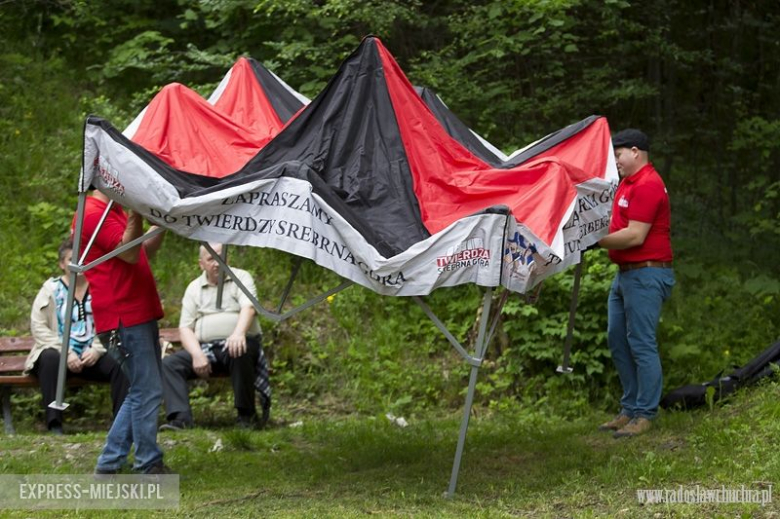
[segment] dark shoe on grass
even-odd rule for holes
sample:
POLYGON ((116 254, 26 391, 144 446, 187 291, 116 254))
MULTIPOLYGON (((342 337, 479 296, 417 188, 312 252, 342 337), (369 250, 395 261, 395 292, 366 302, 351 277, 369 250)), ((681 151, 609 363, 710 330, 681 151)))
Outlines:
POLYGON ((270 418, 270 409, 271 405, 269 400, 262 407, 262 413, 257 425, 257 429, 264 429, 267 425, 270 418))
POLYGON ((260 428, 259 425, 258 418, 256 414, 250 415, 238 415, 236 419, 236 427, 243 429, 252 430, 260 428))
POLYGON ((94 471, 94 475, 96 479, 109 478, 118 474, 120 470, 116 469, 102 469, 96 467, 94 471))
POLYGON ((183 420, 171 420, 163 424, 157 429, 161 432, 166 431, 180 431, 192 428, 192 424, 187 422, 183 420))
POLYGON ((173 471, 162 462, 156 463, 158 464, 153 465, 143 473, 146 475, 166 475, 175 474, 175 472, 173 471))

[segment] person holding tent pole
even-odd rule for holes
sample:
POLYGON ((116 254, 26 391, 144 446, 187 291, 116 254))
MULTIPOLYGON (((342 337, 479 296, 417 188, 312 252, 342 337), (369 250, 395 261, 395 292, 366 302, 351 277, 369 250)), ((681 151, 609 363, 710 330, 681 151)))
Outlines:
POLYGON ((662 179, 649 161, 649 138, 637 129, 626 129, 614 135, 612 140, 618 172, 621 180, 615 195, 608 235, 599 241, 600 246, 609 250, 609 258, 620 267, 611 286, 608 302, 608 343, 623 390, 620 413, 612 420, 601 425, 599 429, 613 432, 615 438, 636 436, 648 431, 657 412, 662 390, 662 371, 656 338, 656 332, 663 302, 669 297, 675 281, 672 265, 673 256, 670 237, 670 204, 667 190, 662 179))
MULTIPOLYGON (((129 392, 110 428, 106 441, 95 468, 95 474, 116 474, 125 464, 132 444, 136 445, 134 471, 150 474, 165 474, 171 471, 163 464, 163 454, 157 443, 157 423, 162 394, 161 369, 161 355, 157 320, 164 315, 147 256, 153 256, 161 244, 164 234, 160 232, 147 240, 128 248, 84 272, 92 288, 93 308, 96 330, 109 352, 121 365, 129 382, 129 392)), ((88 242, 86 260, 87 264, 129 244, 143 235, 143 217, 133 210, 128 214, 117 204, 113 204, 105 194, 95 190, 93 195, 86 198, 81 235, 83 244, 88 242)))

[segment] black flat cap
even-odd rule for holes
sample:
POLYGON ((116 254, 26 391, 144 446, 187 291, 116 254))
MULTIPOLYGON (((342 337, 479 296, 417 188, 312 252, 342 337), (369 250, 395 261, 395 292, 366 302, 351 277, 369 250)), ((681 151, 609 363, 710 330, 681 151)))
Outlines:
POLYGON ((615 134, 612 138, 613 148, 631 148, 635 147, 641 150, 649 152, 650 148, 649 144, 649 140, 646 134, 637 129, 625 129, 615 134))

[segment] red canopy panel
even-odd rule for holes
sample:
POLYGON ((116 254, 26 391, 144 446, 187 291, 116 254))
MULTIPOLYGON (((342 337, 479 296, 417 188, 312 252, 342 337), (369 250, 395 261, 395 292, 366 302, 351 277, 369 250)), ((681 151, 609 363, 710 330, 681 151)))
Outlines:
POLYGON ((385 47, 377 40, 377 46, 383 63, 384 74, 415 184, 415 190, 424 224, 432 235, 459 219, 496 205, 507 205, 517 220, 524 223, 535 235, 546 243, 551 244, 577 195, 576 185, 594 178, 604 179, 607 165, 610 135, 606 119, 600 118, 583 131, 525 164, 509 169, 493 168, 474 155, 448 134, 422 100, 385 47))
MULTIPOLYGON (((285 125, 259 79, 255 68, 263 67, 243 57, 238 59, 228 74, 228 80, 212 106, 191 89, 177 83, 167 85, 153 99, 143 113, 140 122, 131 139, 177 169, 215 178, 221 178, 237 171, 283 129, 285 125)), ((289 95, 282 99, 285 93, 279 85, 272 85, 277 104, 285 104, 293 110, 298 110, 304 105, 289 95)), ((268 75, 267 82, 273 82, 272 75, 264 71, 268 75)))
POLYGON ((256 134, 263 136, 269 140, 281 131, 284 125, 257 79, 248 59, 242 57, 238 59, 231 70, 230 80, 225 89, 215 103, 214 108, 225 114, 238 124, 250 129, 256 134))
POLYGON ((147 107, 142 121, 132 140, 177 169, 209 177, 221 178, 238 170, 273 138, 269 131, 261 132, 240 123, 210 104, 194 91, 178 83, 173 83, 163 88, 147 107))

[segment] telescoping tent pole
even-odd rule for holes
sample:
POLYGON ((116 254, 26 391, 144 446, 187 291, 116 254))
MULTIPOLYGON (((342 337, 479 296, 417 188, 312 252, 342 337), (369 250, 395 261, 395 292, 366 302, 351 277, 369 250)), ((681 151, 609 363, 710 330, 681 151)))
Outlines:
POLYGON ((579 292, 584 260, 584 254, 576 266, 571 299, 566 339, 565 340, 563 362, 556 370, 559 373, 570 374, 574 371, 570 366, 570 358, 574 329, 579 292))
MULTIPOLYGON (((224 287, 225 279, 225 274, 224 270, 220 268, 218 272, 218 285, 216 306, 218 310, 222 310, 222 304, 224 287)), ((228 245, 223 243, 220 257, 227 264, 228 250, 228 245)))
POLYGON ((483 300, 482 311, 475 351, 476 359, 480 360, 480 365, 476 365, 472 364, 463 418, 461 424, 459 435, 449 486, 446 494, 448 498, 452 498, 455 494, 461 461, 465 443, 473 401, 478 373, 486 348, 487 343, 486 330, 489 319, 492 296, 492 286, 486 290, 483 300))
POLYGON ((459 472, 474 396, 479 368, 482 364, 487 345, 490 341, 492 334, 496 327, 503 305, 506 301, 506 294, 501 298, 489 333, 487 333, 488 321, 490 321, 490 313, 493 289, 489 286, 484 294, 478 335, 475 347, 475 356, 471 356, 463 347, 419 295, 413 298, 429 318, 445 336, 452 345, 471 367, 469 383, 464 411, 449 486, 445 496, 449 498, 453 497, 456 489, 459 472))
POLYGON ((68 292, 65 317, 63 320, 64 328, 58 370, 58 378, 55 396, 55 400, 49 404, 49 407, 62 411, 68 407, 68 404, 64 402, 64 389, 67 372, 67 360, 69 349, 72 315, 78 271, 75 267, 74 260, 78 261, 80 248, 81 236, 86 198, 86 192, 81 191, 78 196, 75 231, 74 235, 71 261, 68 267, 69 272, 68 277, 69 281, 68 286, 68 292))

